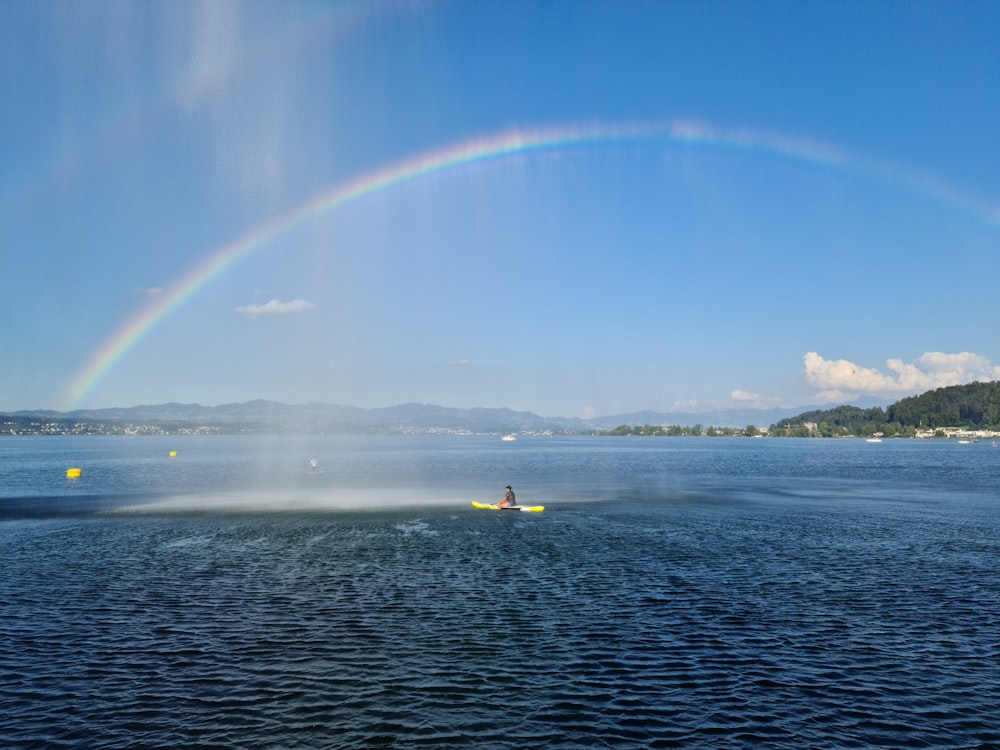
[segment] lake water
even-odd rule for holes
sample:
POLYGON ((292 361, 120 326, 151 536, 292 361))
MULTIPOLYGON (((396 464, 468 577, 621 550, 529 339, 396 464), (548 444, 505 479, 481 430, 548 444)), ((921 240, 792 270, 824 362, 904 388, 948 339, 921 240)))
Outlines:
POLYGON ((71 437, 0 438, 0 746, 7 748, 607 748, 998 747, 1000 738, 1000 448, 943 441, 530 437, 399 436, 395 437, 71 437), (470 500, 496 501, 510 482, 522 504, 545 504, 545 513, 499 513, 471 509, 470 500))

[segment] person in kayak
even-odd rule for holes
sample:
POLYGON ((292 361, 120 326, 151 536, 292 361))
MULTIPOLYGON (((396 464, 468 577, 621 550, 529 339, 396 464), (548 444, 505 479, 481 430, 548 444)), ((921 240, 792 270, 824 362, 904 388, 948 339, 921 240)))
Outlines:
POLYGON ((506 491, 504 498, 500 501, 499 506, 500 508, 515 507, 516 505, 515 494, 509 484, 505 487, 506 491))

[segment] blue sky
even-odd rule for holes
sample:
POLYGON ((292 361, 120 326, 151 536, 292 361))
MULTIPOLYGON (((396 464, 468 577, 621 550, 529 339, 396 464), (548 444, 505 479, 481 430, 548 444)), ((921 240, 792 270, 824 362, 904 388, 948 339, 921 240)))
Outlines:
POLYGON ((833 404, 866 395, 890 401, 939 386, 1000 378, 1000 342, 993 309, 1000 264, 1000 6, 996 3, 589 2, 101 3, 8 0, 0 5, 0 280, 0 410, 92 408, 181 401, 212 405, 258 399, 377 407, 412 401, 460 407, 506 407, 551 416, 600 416, 649 409, 664 411, 833 404))

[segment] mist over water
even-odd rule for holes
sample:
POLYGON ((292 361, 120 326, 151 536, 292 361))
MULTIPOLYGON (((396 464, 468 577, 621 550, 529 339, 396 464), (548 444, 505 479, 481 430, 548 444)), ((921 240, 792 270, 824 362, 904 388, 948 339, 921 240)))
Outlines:
POLYGON ((1000 454, 986 444, 796 440, 521 438, 511 446, 494 437, 399 436, 352 438, 41 438, 0 440, 0 674, 0 743, 5 747, 408 747, 431 743, 441 747, 987 747, 999 743, 994 707, 999 704, 1000 502, 995 484, 1000 454), (496 500, 509 482, 522 502, 546 504, 543 514, 474 511, 469 500, 496 500), (84 469, 79 481, 64 477, 70 465, 84 469))
POLYGON ((499 499, 506 484, 513 484, 523 505, 583 501, 653 500, 672 503, 743 503, 788 499, 843 503, 927 501, 940 492, 954 492, 956 477, 965 491, 993 497, 998 456, 987 443, 961 447, 952 441, 891 441, 876 446, 857 441, 644 438, 524 437, 510 444, 494 436, 401 436, 255 436, 32 437, 0 440, 0 509, 16 504, 59 511, 82 511, 93 505, 104 510, 176 510, 279 511, 448 505, 499 499), (81 467, 81 478, 67 479, 67 468, 81 467))

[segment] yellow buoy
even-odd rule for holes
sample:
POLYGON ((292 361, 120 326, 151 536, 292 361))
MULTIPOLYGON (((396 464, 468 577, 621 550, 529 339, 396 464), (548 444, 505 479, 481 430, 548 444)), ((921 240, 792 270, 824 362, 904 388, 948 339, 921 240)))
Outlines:
POLYGON ((177 452, 175 451, 170 451, 169 453, 169 457, 174 458, 177 456, 177 452))
POLYGON ((66 471, 67 478, 79 478, 83 471, 79 468, 71 468, 66 471))

